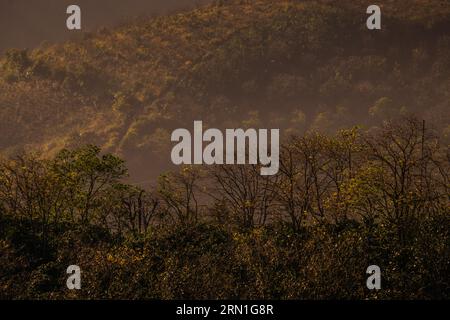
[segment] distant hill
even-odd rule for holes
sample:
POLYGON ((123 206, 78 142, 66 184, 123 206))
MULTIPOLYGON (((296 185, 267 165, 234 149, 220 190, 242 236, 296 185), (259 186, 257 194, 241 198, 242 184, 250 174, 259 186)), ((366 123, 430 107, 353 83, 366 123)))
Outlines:
POLYGON ((181 127, 191 128, 193 120, 200 119, 212 127, 282 127, 284 136, 309 130, 332 131, 357 124, 371 127, 388 118, 411 113, 428 120, 444 135, 450 135, 450 4, 446 1, 378 1, 383 10, 382 31, 368 31, 365 26, 367 1, 296 1, 220 1, 191 11, 134 22, 114 29, 103 29, 84 35, 83 40, 54 45, 47 44, 31 51, 9 50, 0 60, 0 149, 5 156, 25 149, 37 150, 46 155, 53 154, 61 148, 94 142, 106 151, 121 154, 128 160, 133 177, 154 176, 168 166, 171 147, 170 130, 181 127))
POLYGON ((95 30, 101 26, 114 26, 136 16, 147 16, 172 12, 176 10, 185 10, 209 2, 209 0, 130 0, 126 1, 118 0, 79 0, 75 2, 71 0, 41 0, 37 1, 21 0, 0 0, 0 53, 11 47, 27 48, 36 46, 45 41, 62 41, 77 37, 81 33, 65 29, 67 16, 66 10, 69 5, 76 4, 82 9, 82 32, 95 30))

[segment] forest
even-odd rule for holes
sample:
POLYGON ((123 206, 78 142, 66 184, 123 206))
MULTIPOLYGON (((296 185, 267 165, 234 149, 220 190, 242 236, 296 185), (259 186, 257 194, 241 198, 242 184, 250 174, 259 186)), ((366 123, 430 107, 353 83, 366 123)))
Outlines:
POLYGON ((0 299, 450 299, 450 213, 449 208, 450 124, 450 7, 447 0, 379 1, 383 14, 381 30, 366 30, 366 1, 290 0, 216 1, 194 9, 165 15, 136 19, 117 26, 84 33, 79 39, 58 43, 44 43, 33 49, 14 48, 0 55, 0 299), (259 165, 172 166, 170 132, 178 128, 190 128, 195 120, 202 120, 205 128, 280 128, 279 172, 272 176, 261 175, 259 165), (77 264, 82 270, 82 290, 66 289, 66 267, 77 264), (382 271, 382 290, 367 290, 367 266, 378 265, 382 271))
POLYGON ((162 174, 154 188, 145 190, 120 181, 128 173, 123 160, 92 145, 72 150, 62 150, 52 159, 41 160, 29 154, 3 161, 0 167, 0 266, 0 298, 70 299, 74 298, 161 299, 434 299, 449 298, 450 236, 449 195, 449 153, 434 132, 419 120, 407 118, 368 132, 355 128, 340 131, 331 137, 317 133, 293 137, 282 146, 279 175, 261 176, 256 165, 185 166, 182 170, 162 174), (375 262, 383 271, 383 290, 369 292, 365 285, 365 269, 375 262), (83 269, 82 290, 69 291, 65 286, 65 267, 75 263, 83 269))

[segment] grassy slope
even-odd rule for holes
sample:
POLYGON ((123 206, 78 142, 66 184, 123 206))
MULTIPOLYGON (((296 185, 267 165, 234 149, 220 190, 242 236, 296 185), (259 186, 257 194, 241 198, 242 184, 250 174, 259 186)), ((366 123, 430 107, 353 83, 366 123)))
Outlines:
POLYGON ((211 5, 188 12, 136 22, 113 29, 86 35, 83 40, 36 48, 25 58, 3 58, 0 84, 1 128, 0 147, 8 154, 26 146, 52 152, 64 146, 93 142, 107 150, 124 154, 134 167, 139 169, 148 164, 148 157, 153 156, 152 166, 159 169, 167 161, 171 128, 190 125, 193 119, 202 119, 212 126, 273 126, 285 128, 285 134, 314 128, 326 131, 355 124, 373 125, 384 118, 410 112, 435 120, 444 131, 449 122, 448 105, 450 98, 450 41, 449 37, 450 5, 445 1, 381 1, 383 12, 383 31, 370 33, 365 27, 365 1, 342 1, 338 7, 334 1, 258 1, 229 1, 224 5, 211 5))

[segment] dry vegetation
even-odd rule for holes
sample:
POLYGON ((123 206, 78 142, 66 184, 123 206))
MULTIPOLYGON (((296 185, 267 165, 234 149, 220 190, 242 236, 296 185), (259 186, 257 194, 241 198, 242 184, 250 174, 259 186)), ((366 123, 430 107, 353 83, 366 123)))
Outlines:
POLYGON ((449 32, 450 10, 447 1, 383 1, 383 31, 369 33, 365 27, 365 9, 363 1, 344 1, 339 7, 332 1, 259 1, 222 1, 187 12, 138 21, 111 30, 103 29, 94 34, 86 34, 83 40, 54 45, 46 45, 30 51, 11 50, 1 59, 0 102, 1 109, 0 146, 4 154, 13 154, 23 149, 38 149, 54 155, 62 146, 71 147, 92 143, 126 158, 129 162, 133 173, 157 175, 166 167, 170 133, 173 128, 189 127, 193 120, 202 119, 207 125, 215 127, 258 126, 283 128, 285 137, 292 133, 301 134, 312 129, 333 133, 338 129, 358 125, 372 126, 392 117, 412 113, 436 124, 443 136, 449 134, 450 43, 449 32), (152 158, 152 170, 148 165, 148 158, 152 158))
POLYGON ((0 265, 0 298, 113 298, 216 299, 220 298, 347 299, 381 298, 386 299, 449 298, 450 237, 449 202, 449 165, 448 150, 431 131, 423 128, 422 122, 404 118, 401 123, 390 123, 368 134, 356 129, 340 131, 335 137, 313 134, 293 138, 283 146, 280 175, 262 177, 255 166, 218 166, 207 169, 186 166, 181 171, 162 175, 154 189, 146 190, 119 182, 127 174, 123 161, 112 155, 101 155, 99 148, 88 146, 71 151, 63 150, 54 159, 40 160, 30 155, 2 161, 0 169, 0 265), (76 262, 84 272, 82 290, 73 293, 65 288, 65 267, 76 262), (371 292, 365 287, 365 269, 372 264, 378 264, 383 271, 383 291, 371 292))
POLYGON ((365 29, 363 1, 298 1, 222 1, 191 11, 134 22, 111 30, 103 29, 77 42, 42 46, 31 51, 11 50, 0 58, 0 149, 5 156, 0 165, 0 298, 249 298, 378 299, 449 298, 450 250, 449 189, 450 7, 446 1, 383 1, 383 31, 370 33, 365 29), (188 127, 199 118, 211 127, 281 127, 284 136, 279 175, 263 178, 255 166, 188 167, 162 174, 170 149, 170 133, 173 128, 188 127), (74 263, 83 269, 82 291, 70 292, 65 287, 65 268, 74 263), (383 291, 371 292, 365 288, 366 269, 371 263, 381 266, 383 291), (159 175, 152 188, 142 188, 126 183, 128 167, 137 181, 159 175))

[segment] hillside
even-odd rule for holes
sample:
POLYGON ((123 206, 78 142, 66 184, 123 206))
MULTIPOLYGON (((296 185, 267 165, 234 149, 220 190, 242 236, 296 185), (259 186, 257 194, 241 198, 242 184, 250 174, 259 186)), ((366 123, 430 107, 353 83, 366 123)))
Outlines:
POLYGON ((246 300, 379 300, 448 299, 450 295, 450 151, 450 7, 447 0, 382 1, 382 31, 368 31, 365 24, 367 2, 359 0, 255 1, 221 1, 190 11, 146 19, 84 35, 83 39, 59 44, 47 44, 29 51, 9 50, 0 59, 0 300, 94 299, 149 300, 159 299, 246 300), (257 127, 281 129, 280 152, 269 152, 277 165, 277 175, 261 175, 264 155, 259 153, 259 164, 183 166, 170 170, 170 134, 174 128, 192 128, 194 119, 217 128, 257 127), (79 270, 77 290, 68 266, 79 270))
POLYGON ((62 148, 94 143, 106 151, 125 156, 134 177, 158 174, 169 162, 171 129, 191 126, 193 120, 200 119, 212 127, 261 126, 283 128, 283 136, 314 130, 330 132, 357 124, 372 127, 386 119, 412 113, 433 123, 444 136, 449 134, 450 72, 450 6, 447 1, 380 1, 383 11, 383 30, 374 32, 365 29, 366 1, 343 1, 336 5, 334 1, 222 1, 190 11, 135 22, 112 29, 102 29, 94 34, 85 34, 83 40, 51 45, 47 44, 29 51, 9 50, 0 60, 0 149, 5 156, 25 149, 38 150, 49 157, 62 148))

